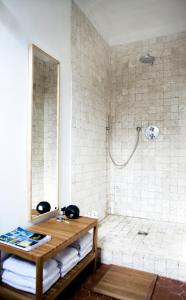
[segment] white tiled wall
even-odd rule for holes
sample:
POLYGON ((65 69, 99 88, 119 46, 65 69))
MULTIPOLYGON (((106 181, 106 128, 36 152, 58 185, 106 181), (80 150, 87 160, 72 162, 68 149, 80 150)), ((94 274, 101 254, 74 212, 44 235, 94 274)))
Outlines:
POLYGON ((72 100, 72 201, 80 206, 83 214, 93 210, 98 210, 101 217, 105 216, 105 212, 164 221, 186 222, 186 105, 186 33, 180 33, 113 47, 109 48, 86 17, 74 3, 72 9, 72 81, 73 85, 72 100), (114 157, 117 162, 125 161, 129 156, 134 146, 136 139, 136 127, 141 125, 140 141, 135 155, 124 169, 118 169, 111 163, 106 150, 106 134, 107 116, 108 112, 112 120, 112 137, 111 150, 114 157), (160 130, 160 135, 156 141, 148 141, 144 136, 144 129, 149 125, 156 125, 160 130), (148 53, 156 57, 153 65, 139 63, 139 58, 148 53), (107 183, 108 185, 108 198, 107 195, 107 183))
POLYGON ((32 137, 32 202, 33 208, 35 208, 40 201, 49 201, 53 210, 57 204, 57 143, 57 90, 56 86, 57 80, 57 65, 50 62, 45 62, 37 57, 35 55, 34 60, 34 78, 33 101, 32 137))
POLYGON ((101 254, 102 262, 126 266, 135 268, 186 281, 185 235, 185 224, 179 225, 186 222, 186 86, 186 33, 181 33, 109 48, 79 8, 73 3, 72 8, 72 144, 72 202, 79 206, 82 214, 86 214, 92 210, 97 211, 100 218, 111 213, 102 223, 99 232, 99 245, 102 249, 101 254), (108 137, 106 131, 108 113, 112 121, 112 134, 111 151, 116 161, 120 163, 128 158, 134 146, 137 134, 136 126, 142 127, 138 148, 128 165, 123 169, 116 168, 108 157, 108 137), (144 129, 150 125, 156 125, 161 133, 156 141, 148 141, 144 136, 144 129), (139 63, 139 57, 148 53, 152 54, 156 59, 153 65, 139 63), (145 237, 137 235, 138 230, 148 231, 149 235, 145 237))
POLYGON ((106 212, 107 196, 106 141, 106 133, 105 131, 107 119, 107 107, 109 100, 108 70, 109 68, 109 48, 86 17, 74 3, 72 6, 72 203, 79 206, 81 214, 86 215, 88 212, 97 211, 99 218, 104 217, 106 212))
POLYGON ((32 111, 33 109, 32 122, 32 190, 33 208, 35 208, 39 202, 44 199, 43 191, 44 183, 44 175, 43 171, 44 165, 44 144, 43 140, 44 124, 43 119, 44 121, 44 107, 43 94, 43 90, 41 87, 41 82, 43 82, 44 63, 39 59, 35 57, 34 62, 34 71, 33 100, 33 104, 32 111))
POLYGON ((110 107, 112 119, 112 142, 111 147, 113 155, 116 161, 121 162, 126 160, 130 154, 136 139, 136 126, 142 126, 139 145, 134 156, 128 165, 123 169, 117 169, 110 161, 109 166, 110 202, 110 212, 117 214, 165 221, 186 222, 186 117, 186 32, 129 44, 125 46, 116 46, 111 48, 111 100, 110 107), (160 130, 160 135, 156 141, 148 141, 144 136, 144 129, 149 125, 156 125, 160 130), (156 58, 154 65, 143 64, 139 62, 139 58, 148 52, 156 58))
POLYGON ((57 132, 58 134, 57 127, 57 83, 58 73, 57 64, 50 62, 45 65, 45 77, 45 85, 44 104, 45 102, 44 109, 44 142, 45 140, 44 147, 44 200, 50 202, 53 210, 57 205, 58 198, 57 165, 58 161, 57 160, 57 132))

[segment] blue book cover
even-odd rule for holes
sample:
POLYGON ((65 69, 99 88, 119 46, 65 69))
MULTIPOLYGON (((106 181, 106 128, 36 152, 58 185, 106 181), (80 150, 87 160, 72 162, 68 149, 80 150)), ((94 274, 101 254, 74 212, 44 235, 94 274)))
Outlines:
POLYGON ((26 251, 29 251, 42 244, 50 240, 52 238, 48 235, 42 234, 34 232, 24 229, 20 227, 17 227, 16 229, 12 231, 7 233, 0 236, 0 242, 26 251))

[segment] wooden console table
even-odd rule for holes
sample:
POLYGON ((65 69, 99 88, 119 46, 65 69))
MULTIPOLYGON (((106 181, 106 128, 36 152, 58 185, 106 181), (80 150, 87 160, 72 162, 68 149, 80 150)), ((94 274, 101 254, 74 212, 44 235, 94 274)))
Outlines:
POLYGON ((3 299, 20 300, 26 300, 30 299, 41 300, 52 300, 56 298, 68 285, 90 262, 94 261, 94 270, 96 267, 97 245, 97 220, 92 218, 80 217, 74 220, 69 220, 69 224, 62 222, 57 222, 55 218, 48 219, 48 220, 40 223, 29 228, 29 230, 40 233, 51 235, 52 239, 48 242, 28 252, 0 243, 0 255, 1 251, 5 251, 11 254, 13 254, 25 259, 36 263, 36 293, 34 296, 33 294, 21 291, 0 282, 0 295, 3 299), (43 271, 43 263, 50 258, 54 257, 57 253, 65 248, 71 244, 82 236, 91 229, 93 229, 93 248, 91 252, 82 260, 68 273, 62 278, 59 278, 57 282, 45 293, 42 293, 43 271))

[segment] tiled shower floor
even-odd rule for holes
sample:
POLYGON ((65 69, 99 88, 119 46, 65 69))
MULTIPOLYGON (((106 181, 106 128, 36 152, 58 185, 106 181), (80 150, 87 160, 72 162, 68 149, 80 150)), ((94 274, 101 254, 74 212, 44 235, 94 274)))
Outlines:
POLYGON ((113 264, 122 266, 126 266, 137 269, 155 273, 159 275, 181 280, 186 281, 186 225, 182 224, 176 224, 165 222, 160 222, 137 218, 112 215, 110 215, 102 221, 99 228, 98 237, 98 245, 101 250, 100 258, 102 263, 109 264, 113 264), (140 231, 148 233, 148 235, 138 235, 139 230, 140 231))

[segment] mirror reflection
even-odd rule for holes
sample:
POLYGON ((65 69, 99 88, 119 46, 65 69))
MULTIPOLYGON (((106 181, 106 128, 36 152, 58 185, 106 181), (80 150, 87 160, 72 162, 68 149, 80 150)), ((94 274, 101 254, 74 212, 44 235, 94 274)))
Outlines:
POLYGON ((31 219, 37 218, 39 216, 44 213, 58 209, 58 143, 59 99, 59 62, 55 59, 34 45, 32 45, 31 50, 32 76, 32 98, 31 137, 31 193, 30 191, 31 199, 31 219))

